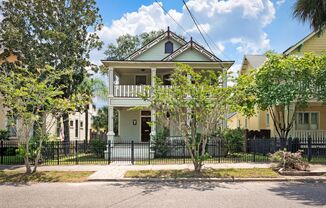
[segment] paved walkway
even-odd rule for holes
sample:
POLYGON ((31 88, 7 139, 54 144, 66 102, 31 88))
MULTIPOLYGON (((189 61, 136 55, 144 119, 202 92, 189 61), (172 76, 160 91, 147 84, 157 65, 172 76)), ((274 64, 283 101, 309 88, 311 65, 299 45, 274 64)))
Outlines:
MULTIPOLYGON (((175 170, 182 169, 193 169, 193 164, 179 164, 157 165, 132 165, 129 163, 114 163, 110 165, 81 165, 59 166, 41 166, 37 169, 40 171, 94 171, 95 173, 90 176, 88 180, 114 180, 123 179, 126 171, 133 170, 164 170, 171 169, 175 170)), ((272 163, 221 163, 217 164, 205 164, 204 168, 224 169, 233 168, 267 168, 271 167, 272 163)), ((0 170, 4 170, 8 171, 12 170, 19 171, 24 171, 26 167, 22 166, 0 166, 0 170)), ((326 165, 311 165, 310 170, 313 172, 326 172, 326 165)))

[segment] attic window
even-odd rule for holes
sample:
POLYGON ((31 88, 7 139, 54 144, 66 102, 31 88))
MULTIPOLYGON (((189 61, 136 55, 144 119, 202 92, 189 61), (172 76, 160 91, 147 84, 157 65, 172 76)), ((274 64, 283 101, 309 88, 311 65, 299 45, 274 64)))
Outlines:
POLYGON ((173 43, 170 41, 169 41, 165 43, 165 53, 173 53, 173 43))

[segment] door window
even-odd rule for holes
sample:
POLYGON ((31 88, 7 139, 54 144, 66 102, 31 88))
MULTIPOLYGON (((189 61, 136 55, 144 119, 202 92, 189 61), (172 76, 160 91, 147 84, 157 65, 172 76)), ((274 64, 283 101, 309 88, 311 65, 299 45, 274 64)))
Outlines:
POLYGON ((146 85, 146 76, 144 75, 140 76, 136 76, 136 81, 135 79, 136 83, 134 84, 139 85, 146 85))

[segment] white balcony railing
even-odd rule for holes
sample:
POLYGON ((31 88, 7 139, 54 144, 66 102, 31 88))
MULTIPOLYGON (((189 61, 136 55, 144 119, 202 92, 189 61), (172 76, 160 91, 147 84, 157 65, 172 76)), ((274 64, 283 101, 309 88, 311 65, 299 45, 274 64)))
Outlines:
POLYGON ((313 139, 317 139, 326 138, 326 130, 294 130, 292 134, 290 135, 294 138, 306 138, 311 137, 313 139))
MULTIPOLYGON (((115 85, 114 88, 114 97, 139 97, 140 94, 144 94, 146 89, 146 85, 115 85)), ((168 88, 171 86, 167 85, 163 85, 160 87, 164 88, 168 88)), ((146 92, 149 93, 149 92, 150 91, 146 92)))

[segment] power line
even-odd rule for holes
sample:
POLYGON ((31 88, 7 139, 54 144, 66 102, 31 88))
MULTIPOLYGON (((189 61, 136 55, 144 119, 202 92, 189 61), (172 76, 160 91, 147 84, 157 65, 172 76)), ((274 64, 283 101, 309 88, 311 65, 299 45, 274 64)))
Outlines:
POLYGON ((180 27, 185 33, 186 34, 191 37, 191 35, 186 31, 184 27, 177 22, 168 12, 157 0, 154 1, 161 7, 164 12, 165 13, 180 27))
POLYGON ((183 2, 186 8, 190 15, 190 16, 192 19, 197 29, 200 33, 200 34, 202 37, 204 41, 208 47, 212 54, 214 54, 214 53, 207 41, 200 29, 193 15, 187 5, 185 1, 183 0, 183 2))
POLYGON ((217 50, 218 50, 228 59, 230 58, 224 53, 223 52, 216 44, 213 40, 208 34, 201 26, 196 18, 192 13, 184 0, 183 1, 183 2, 192 19, 201 35, 209 49, 210 49, 211 53, 215 54, 214 53, 213 50, 212 50, 207 41, 202 33, 202 30, 205 34, 213 44, 217 50))

